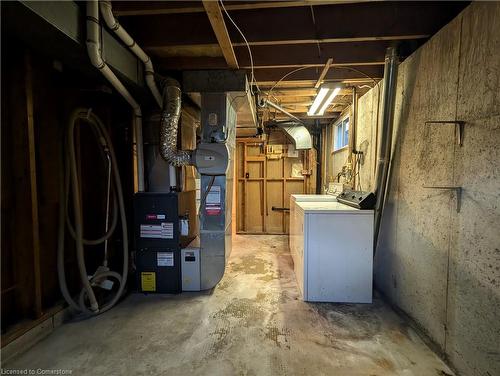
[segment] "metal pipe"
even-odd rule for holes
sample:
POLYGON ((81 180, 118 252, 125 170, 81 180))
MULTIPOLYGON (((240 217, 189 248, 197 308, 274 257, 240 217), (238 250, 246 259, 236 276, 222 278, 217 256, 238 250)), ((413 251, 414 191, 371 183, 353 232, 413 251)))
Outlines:
POLYGON ((87 40, 86 42, 88 54, 92 64, 97 68, 110 83, 122 96, 132 108, 134 112, 133 126, 134 126, 136 140, 137 170, 138 182, 137 189, 144 192, 144 161, 143 150, 142 127, 142 114, 140 106, 102 58, 101 54, 99 14, 99 6, 97 0, 89 0, 86 5, 87 15, 87 40))
POLYGON ((386 49, 383 86, 384 90, 383 95, 383 107, 379 147, 376 170, 375 187, 376 202, 375 213, 374 250, 376 251, 379 234, 382 215, 387 187, 388 173, 391 155, 392 143, 392 135, 396 89, 398 58, 395 46, 386 49))
MULTIPOLYGON (((155 82, 154 75, 155 74, 152 62, 150 58, 144 51, 128 33, 117 21, 113 14, 111 1, 107 0, 102 0, 99 2, 100 6, 100 10, 104 20, 107 25, 130 49, 144 64, 145 68, 145 79, 148 86, 159 107, 163 108, 163 101, 162 96, 155 82)), ((175 187, 177 185, 176 178, 176 167, 172 164, 169 168, 169 182, 171 187, 175 187)), ((137 147, 142 149, 142 145, 137 147)), ((140 136, 142 140, 142 132, 140 136)))
POLYGON ((266 99, 262 98, 259 102, 259 106, 263 109, 266 105, 272 107, 281 112, 292 119, 302 124, 304 122, 294 115, 290 113, 283 108, 277 104, 266 99))
POLYGON ((356 147, 355 143, 356 139, 356 128, 357 106, 357 91, 355 86, 353 86, 352 89, 352 100, 350 122, 349 127, 350 125, 349 146, 349 156, 350 162, 352 159, 352 154, 356 147))
MULTIPOLYGON (((354 85, 352 88, 352 98, 351 113, 349 122, 350 122, 349 126, 348 155, 348 162, 350 163, 353 173, 352 183, 351 188, 355 190, 356 184, 356 169, 357 167, 355 163, 353 163, 353 156, 356 149, 356 133, 357 127, 356 129, 357 106, 357 93, 356 88, 354 85)), ((359 174, 358 177, 359 180, 359 174)))
POLYGON ((162 107, 162 96, 159 91, 154 79, 154 70, 152 62, 149 56, 144 51, 128 33, 118 22, 113 15, 111 1, 107 0, 99 0, 101 14, 106 24, 140 60, 144 63, 145 69, 145 80, 150 90, 158 105, 158 106, 162 107))

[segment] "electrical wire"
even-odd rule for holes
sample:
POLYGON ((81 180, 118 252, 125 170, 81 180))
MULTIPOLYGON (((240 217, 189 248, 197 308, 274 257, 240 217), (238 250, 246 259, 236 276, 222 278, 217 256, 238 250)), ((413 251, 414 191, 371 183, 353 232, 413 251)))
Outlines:
POLYGON ((362 71, 355 68, 354 68, 347 66, 335 66, 334 68, 344 69, 353 71, 363 75, 364 76, 368 78, 373 81, 375 87, 377 85, 377 81, 372 77, 366 73, 362 71))
POLYGON ((258 92, 260 93, 260 89, 255 79, 254 70, 254 66, 253 57, 250 46, 244 34, 229 14, 224 5, 223 1, 219 0, 221 6, 224 12, 230 21, 234 26, 237 30, 243 39, 247 47, 249 55, 251 68, 251 81, 256 87, 258 92))
POLYGON ((277 81, 276 82, 271 88, 268 92, 267 95, 269 96, 277 85, 283 81, 284 79, 293 74, 299 71, 312 68, 318 68, 315 66, 307 66, 303 67, 300 67, 293 70, 287 73, 277 81))

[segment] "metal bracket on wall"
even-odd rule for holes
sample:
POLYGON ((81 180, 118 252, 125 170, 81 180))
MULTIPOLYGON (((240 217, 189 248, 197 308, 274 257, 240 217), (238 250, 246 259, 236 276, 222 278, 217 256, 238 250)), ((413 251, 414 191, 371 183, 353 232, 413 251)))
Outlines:
POLYGON ((430 189, 452 190, 456 191, 456 197, 457 205, 456 210, 458 214, 460 212, 461 204, 462 186, 423 186, 423 188, 430 189))
POLYGON ((463 137, 465 121, 457 121, 453 120, 447 121, 446 120, 442 121, 441 120, 439 121, 426 121, 425 123, 426 125, 431 124, 455 124, 458 134, 458 145, 462 147, 463 141, 463 137))

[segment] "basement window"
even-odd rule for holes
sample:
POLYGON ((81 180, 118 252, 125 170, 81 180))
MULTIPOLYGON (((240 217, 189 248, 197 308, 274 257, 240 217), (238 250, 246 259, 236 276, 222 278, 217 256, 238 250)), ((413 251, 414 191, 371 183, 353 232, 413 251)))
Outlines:
POLYGON ((347 146, 349 141, 348 139, 349 135, 349 118, 348 116, 337 122, 334 126, 334 142, 333 149, 334 151, 338 150, 347 146))

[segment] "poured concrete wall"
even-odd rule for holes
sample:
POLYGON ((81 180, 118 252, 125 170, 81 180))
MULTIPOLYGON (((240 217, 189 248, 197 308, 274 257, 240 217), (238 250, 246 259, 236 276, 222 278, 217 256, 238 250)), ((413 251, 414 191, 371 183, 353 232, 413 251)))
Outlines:
MULTIPOLYGON (((391 177, 375 264, 376 285, 389 299, 412 317, 443 351, 459 372, 465 375, 500 375, 500 103, 500 3, 474 3, 399 66, 391 168, 391 177), (466 122, 462 147, 456 144, 456 128, 452 125, 425 125, 426 120, 460 120, 466 122), (463 187, 460 211, 457 213, 457 197, 453 191, 440 190, 424 187, 438 185, 463 187)), ((363 189, 373 189, 377 127, 377 86, 359 100, 356 148, 365 152, 360 177, 363 189)))

